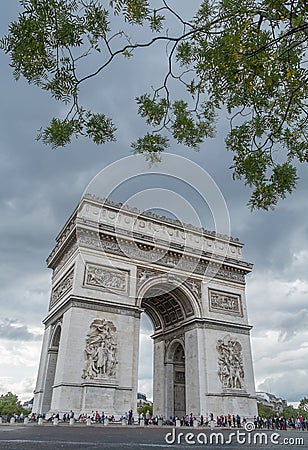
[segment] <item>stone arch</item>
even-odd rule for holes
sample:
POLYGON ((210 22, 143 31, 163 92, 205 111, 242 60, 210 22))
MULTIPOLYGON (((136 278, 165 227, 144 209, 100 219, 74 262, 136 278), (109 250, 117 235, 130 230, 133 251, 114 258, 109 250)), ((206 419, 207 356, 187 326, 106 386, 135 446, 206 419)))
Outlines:
POLYGON ((62 328, 61 323, 62 322, 58 322, 54 327, 51 337, 50 342, 50 348, 59 348, 60 341, 62 328))
POLYGON ((184 285, 182 280, 174 277, 171 278, 167 275, 163 276, 154 276, 142 283, 137 295, 136 306, 143 309, 152 321, 155 332, 166 330, 188 321, 193 318, 197 318, 201 317, 201 306, 195 295, 188 287, 184 285))
POLYGON ((51 335, 50 344, 48 350, 46 379, 45 392, 43 407, 46 412, 50 411, 50 406, 52 401, 53 389, 56 374, 58 359, 59 349, 62 329, 62 325, 61 320, 54 325, 51 335))
POLYGON ((187 326, 201 316, 201 309, 200 300, 182 279, 167 274, 162 276, 154 276, 144 281, 139 288, 136 305, 144 311, 152 321, 154 329, 153 339, 154 343, 154 359, 153 388, 154 413, 161 414, 168 418, 185 416, 188 405, 186 403, 187 398, 185 344, 185 334, 187 326))
POLYGON ((184 340, 180 338, 176 338, 171 341, 172 342, 167 343, 166 347, 165 360, 167 362, 173 362, 175 359, 175 355, 179 346, 182 346, 184 354, 185 356, 185 347, 184 340))

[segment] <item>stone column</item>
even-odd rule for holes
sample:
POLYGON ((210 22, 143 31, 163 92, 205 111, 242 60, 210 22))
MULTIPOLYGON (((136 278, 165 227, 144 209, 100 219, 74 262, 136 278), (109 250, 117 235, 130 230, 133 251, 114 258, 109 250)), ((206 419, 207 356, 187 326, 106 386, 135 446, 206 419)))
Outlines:
POLYGON ((200 356, 198 350, 198 341, 199 343, 198 328, 193 328, 195 329, 190 330, 185 333, 185 369, 186 391, 186 414, 200 415, 200 379, 199 381, 200 373, 200 356))
POLYGON ((168 362, 165 366, 165 415, 167 420, 169 420, 169 417, 174 415, 174 365, 172 362, 168 362))
POLYGON ((136 420, 137 408, 137 403, 138 381, 138 376, 139 354, 139 348, 140 326, 140 314, 139 317, 134 317, 132 325, 132 333, 130 338, 131 340, 131 347, 127 349, 129 353, 131 352, 132 365, 131 370, 131 383, 132 387, 131 398, 131 404, 130 409, 132 409, 136 420))
POLYGON ((153 407, 154 405, 153 415, 158 415, 166 416, 166 408, 164 395, 165 393, 165 383, 166 385, 164 360, 165 346, 164 341, 154 341, 154 350, 153 379, 153 407))
POLYGON ((48 350, 50 338, 51 326, 46 327, 42 344, 42 348, 37 379, 36 385, 34 393, 34 400, 33 404, 32 411, 39 414, 46 413, 50 408, 50 402, 51 398, 48 393, 52 386, 48 386, 47 380, 48 374, 48 358, 49 360, 48 350), (46 394, 48 398, 50 399, 46 398, 46 394), (43 408, 47 408, 46 410, 43 408))

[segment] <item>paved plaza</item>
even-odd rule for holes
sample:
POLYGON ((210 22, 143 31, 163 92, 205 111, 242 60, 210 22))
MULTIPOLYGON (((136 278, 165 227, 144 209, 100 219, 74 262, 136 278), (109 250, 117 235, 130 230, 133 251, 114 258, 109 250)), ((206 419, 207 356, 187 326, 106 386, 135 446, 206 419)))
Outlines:
POLYGON ((202 428, 190 428, 184 427, 180 428, 164 427, 110 426, 92 425, 94 426, 78 425, 70 426, 66 424, 55 426, 47 424, 40 426, 36 424, 22 425, 24 424, 10 425, 0 425, 0 450, 62 450, 113 450, 117 449, 138 450, 175 449, 202 448, 209 447, 214 450, 226 448, 234 450, 251 448, 256 449, 271 449, 284 448, 288 449, 295 448, 308 449, 308 432, 288 431, 281 431, 277 432, 261 430, 256 437, 256 432, 249 433, 240 428, 240 436, 233 435, 237 430, 229 429, 222 430, 217 428, 213 430, 202 428))

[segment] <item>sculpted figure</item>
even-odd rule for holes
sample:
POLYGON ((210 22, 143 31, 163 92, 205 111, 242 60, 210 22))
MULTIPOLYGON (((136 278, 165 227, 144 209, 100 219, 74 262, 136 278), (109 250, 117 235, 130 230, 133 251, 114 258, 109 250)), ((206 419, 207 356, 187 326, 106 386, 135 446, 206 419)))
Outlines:
POLYGON ((114 377, 116 374, 117 354, 117 348, 115 335, 116 333, 116 328, 111 321, 96 319, 91 324, 89 333, 87 334, 86 343, 86 347, 84 352, 85 360, 85 366, 82 374, 82 378, 87 379, 92 379, 104 377, 114 377))
POLYGON ((244 374, 242 358, 241 352, 242 348, 240 343, 234 338, 233 339, 229 334, 222 339, 219 339, 216 347, 218 354, 218 365, 219 367, 218 372, 223 388, 230 389, 242 389, 244 386, 244 374))

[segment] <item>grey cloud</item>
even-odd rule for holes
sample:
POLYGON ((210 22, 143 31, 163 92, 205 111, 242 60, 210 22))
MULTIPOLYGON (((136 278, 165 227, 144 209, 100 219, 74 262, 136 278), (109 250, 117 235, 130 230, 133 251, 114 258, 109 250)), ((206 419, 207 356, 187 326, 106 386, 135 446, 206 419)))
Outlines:
POLYGON ((288 372, 280 376, 274 377, 268 377, 258 386, 258 390, 264 391, 268 392, 273 393, 279 397, 286 399, 290 402, 297 402, 301 400, 305 395, 305 387, 303 390, 303 386, 305 386, 307 381, 307 374, 302 371, 296 371, 288 373, 288 372))
POLYGON ((308 309, 303 309, 296 312, 286 314, 279 324, 277 324, 277 327, 280 332, 280 338, 285 341, 294 335, 302 332, 307 330, 308 320, 308 309))
POLYGON ((37 334, 31 333, 26 325, 22 325, 15 321, 11 319, 3 319, 0 323, 0 339, 4 339, 16 341, 37 341, 41 340, 42 336, 37 334))

